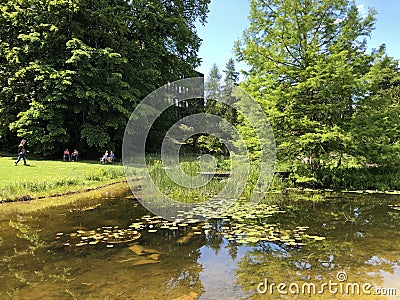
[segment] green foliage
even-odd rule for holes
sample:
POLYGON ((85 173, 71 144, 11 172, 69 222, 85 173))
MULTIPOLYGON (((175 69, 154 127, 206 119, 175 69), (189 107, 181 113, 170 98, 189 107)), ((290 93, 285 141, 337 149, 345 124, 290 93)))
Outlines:
POLYGON ((328 187, 333 189, 360 190, 377 190, 381 191, 396 190, 400 190, 400 167, 395 165, 394 166, 372 167, 364 167, 342 168, 331 170, 326 169, 324 170, 320 170, 321 185, 324 187, 328 187))
POLYGON ((59 152, 67 142, 80 149, 97 148, 121 143, 124 128, 129 115, 140 100, 160 85, 191 74, 199 62, 197 56, 200 40, 193 25, 198 19, 204 24, 210 0, 170 2, 155 0, 145 2, 137 0, 131 1, 118 0, 56 1, 22 0, 20 1, 3 1, 0 8, 0 62, 3 67, 0 72, 0 140, 11 143, 14 135, 22 136, 28 139, 35 152, 47 155, 59 152))
MULTIPOLYGON (((207 201, 220 192, 226 184, 226 180, 222 179, 222 180, 214 178, 209 182, 207 183, 208 178, 204 177, 204 181, 205 185, 198 188, 189 188, 175 183, 168 175, 163 167, 160 159, 151 159, 149 162, 148 172, 155 185, 166 195, 172 199, 186 203, 193 203, 207 201)), ((180 167, 182 168, 183 172, 190 176, 197 176, 200 169, 199 163, 196 158, 191 157, 186 159, 180 163, 180 167)))
POLYGON ((362 17, 353 2, 339 0, 319 1, 271 0, 263 1, 251 0, 250 26, 236 45, 236 52, 239 59, 247 62, 252 67, 243 86, 260 104, 266 113, 273 128, 277 144, 278 161, 289 161, 295 173, 295 182, 319 185, 320 178, 318 170, 327 167, 326 163, 333 160, 328 157, 339 156, 336 164, 340 164, 340 158, 350 151, 352 137, 350 130, 356 104, 365 94, 366 90, 364 75, 368 73, 373 57, 366 53, 366 37, 373 31, 375 11, 371 9, 366 17, 362 17))
POLYGON ((356 111, 353 117, 352 129, 353 137, 353 148, 355 155, 364 157, 368 164, 373 164, 388 165, 399 162, 400 156, 400 124, 399 120, 400 110, 400 75, 399 62, 380 53, 370 70, 364 77, 369 91, 357 104, 356 111))
MULTIPOLYGON (((217 65, 215 63, 209 72, 205 84, 205 98, 206 102, 205 111, 206 113, 215 115, 222 118, 232 125, 236 125, 238 123, 237 110, 233 107, 232 94, 234 88, 237 84, 238 80, 238 72, 236 72, 234 60, 231 57, 226 64, 226 70, 222 71, 225 73, 224 82, 221 83, 222 76, 217 65)), ((215 153, 224 155, 228 155, 228 150, 218 138, 212 135, 203 135, 198 138, 198 147, 205 152, 209 151, 215 153)), ((222 123, 218 125, 222 128, 225 128, 222 123)))

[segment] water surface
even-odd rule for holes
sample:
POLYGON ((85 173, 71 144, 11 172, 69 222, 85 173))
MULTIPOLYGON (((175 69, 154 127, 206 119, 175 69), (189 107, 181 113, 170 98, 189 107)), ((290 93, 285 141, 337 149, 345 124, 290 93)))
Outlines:
POLYGON ((274 214, 267 220, 287 232, 295 230, 296 226, 305 226, 307 234, 326 238, 319 240, 308 239, 303 245, 290 245, 281 242, 262 241, 252 244, 244 244, 224 237, 222 228, 229 226, 229 220, 218 219, 210 220, 208 230, 200 229, 201 234, 193 234, 193 226, 202 227, 204 223, 181 227, 177 230, 159 229, 157 223, 142 228, 140 238, 129 242, 116 244, 100 243, 95 245, 65 246, 66 243, 76 243, 73 234, 106 228, 126 230, 133 223, 144 222, 143 215, 148 218, 152 215, 132 197, 129 190, 114 191, 112 186, 100 197, 87 197, 67 205, 45 209, 36 213, 7 215, 0 217, 0 294, 2 299, 175 299, 186 295, 188 299, 290 299, 296 296, 299 300, 317 296, 300 292, 303 283, 314 284, 318 291, 324 283, 355 283, 359 285, 371 284, 370 293, 374 294, 378 288, 385 288, 386 294, 397 292, 397 296, 359 295, 346 296, 346 291, 333 293, 326 290, 317 298, 400 299, 400 197, 388 195, 343 194, 311 196, 307 195, 270 195, 268 200, 283 209, 285 213, 274 214), (281 283, 286 283, 285 294, 279 292, 276 286, 281 283), (136 244, 146 251, 139 255, 132 250, 136 244), (296 286, 300 287, 299 295, 294 295, 296 286))

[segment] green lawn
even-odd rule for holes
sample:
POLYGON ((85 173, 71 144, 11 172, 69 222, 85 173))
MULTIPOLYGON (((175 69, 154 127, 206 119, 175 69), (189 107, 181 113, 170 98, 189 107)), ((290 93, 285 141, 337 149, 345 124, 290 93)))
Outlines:
POLYGON ((40 160, 32 160, 28 158, 28 162, 31 166, 24 166, 21 160, 17 166, 13 165, 16 157, 0 157, 0 201, 12 201, 24 198, 25 199, 56 195, 93 188, 114 182, 119 182, 125 180, 123 167, 121 164, 103 165, 96 161, 64 162, 60 161, 40 160))

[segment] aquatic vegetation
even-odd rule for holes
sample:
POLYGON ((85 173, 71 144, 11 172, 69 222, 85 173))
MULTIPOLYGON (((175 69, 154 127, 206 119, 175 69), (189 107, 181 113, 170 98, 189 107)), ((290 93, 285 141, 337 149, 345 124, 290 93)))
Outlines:
POLYGON ((205 229, 212 229, 214 235, 216 230, 221 234, 229 241, 233 241, 240 244, 255 244, 259 242, 271 242, 284 244, 290 246, 300 246, 304 245, 306 239, 312 237, 304 234, 308 227, 300 226, 293 230, 283 229, 280 224, 272 223, 270 219, 273 215, 285 213, 286 212, 278 207, 279 206, 262 203, 255 205, 250 205, 242 201, 238 201, 222 215, 218 218, 223 220, 222 221, 221 225, 216 228, 205 227, 205 229))
POLYGON ((68 267, 67 268, 63 268, 61 273, 59 274, 49 274, 48 277, 56 281, 63 282, 70 282, 74 279, 71 278, 71 272, 72 268, 68 267))
POLYGON ((30 242, 29 249, 33 252, 44 245, 44 241, 42 241, 40 237, 37 233, 33 232, 33 229, 28 225, 18 221, 9 220, 9 226, 18 230, 17 236, 22 239, 26 240, 30 242))
POLYGON ((395 204, 397 205, 389 205, 389 208, 390 206, 393 210, 397 210, 400 211, 400 204, 395 204))
MULTIPOLYGON (((156 160, 149 162, 148 168, 149 174, 156 186, 167 196, 175 200, 187 203, 205 202, 214 195, 218 194, 226 184, 226 179, 214 178, 209 182, 207 176, 204 176, 204 185, 197 188, 191 188, 177 184, 169 177, 160 160, 156 160)), ((194 157, 192 161, 183 161, 180 165, 184 173, 190 176, 197 176, 201 170, 198 161, 194 157)))
POLYGON ((31 282, 28 280, 22 272, 15 272, 14 275, 15 277, 19 282, 29 286, 32 287, 36 285, 37 285, 37 283, 31 282))
MULTIPOLYGON (((136 219, 126 228, 121 228, 117 226, 105 226, 90 230, 80 230, 70 233, 58 232, 55 238, 59 244, 69 249, 95 249, 102 244, 106 248, 113 248, 115 244, 123 244, 138 240, 143 234, 169 236, 173 237, 177 245, 185 245, 191 242, 194 237, 218 235, 230 242, 254 245, 258 243, 270 242, 291 247, 301 247, 309 241, 321 241, 325 237, 309 234, 307 226, 298 226, 293 229, 284 228, 281 224, 275 222, 271 219, 277 214, 285 214, 287 210, 282 210, 279 206, 266 203, 260 203, 256 205, 250 205, 245 198, 235 202, 225 213, 217 210, 224 199, 215 199, 204 205, 194 206, 192 210, 184 211, 178 211, 170 220, 166 220, 159 216, 147 214, 136 219), (209 221, 199 221, 205 218, 209 221)), ((71 211, 90 211, 101 207, 99 203, 71 211)), ((138 201, 131 197, 132 201, 138 201)))
POLYGON ((112 244, 117 244, 129 242, 133 241, 139 238, 141 235, 139 232, 131 228, 121 229, 117 226, 112 227, 110 226, 104 226, 106 227, 98 228, 95 230, 91 230, 87 231, 83 230, 79 230, 73 233, 67 234, 60 232, 56 234, 56 240, 60 240, 65 247, 72 247, 93 246, 99 244, 106 244, 106 247, 112 248, 112 244))
MULTIPOLYGON (((203 270, 212 274, 217 269, 233 273, 232 277, 220 279, 222 283, 233 282, 223 291, 233 298, 250 299, 258 282, 268 274, 268 279, 280 282, 303 280, 308 277, 329 279, 340 267, 355 269, 354 274, 349 270, 349 278, 356 278, 356 272, 387 270, 389 265, 372 261, 370 267, 366 262, 377 253, 396 266, 398 259, 398 247, 399 202, 396 196, 361 194, 353 195, 349 194, 331 195, 324 201, 313 201, 312 197, 306 198, 312 193, 288 194, 277 194, 257 205, 251 205, 244 197, 236 202, 224 213, 216 214, 219 203, 227 199, 215 199, 201 210, 195 208, 191 211, 179 210, 170 221, 146 211, 130 193, 114 194, 110 191, 106 198, 104 191, 95 198, 91 197, 66 206, 40 211, 31 218, 26 214, 16 218, 17 222, 30 226, 32 233, 40 234, 46 245, 30 256, 26 240, 16 239, 16 250, 24 254, 15 254, 12 243, 18 231, 8 229, 0 234, 6 244, 1 247, 3 254, 0 264, 5 282, 12 282, 3 289, 10 291, 14 287, 21 287, 15 298, 27 298, 32 288, 27 283, 38 283, 35 288, 47 292, 51 291, 59 298, 65 297, 65 290, 69 289, 83 298, 92 293, 93 297, 100 298, 110 292, 110 286, 119 291, 129 293, 132 286, 139 288, 132 293, 135 298, 146 299, 138 290, 149 287, 156 291, 160 285, 166 292, 177 287, 177 292, 167 298, 173 299, 192 290, 193 283, 199 283, 199 291, 205 290, 203 297, 213 299, 222 298, 213 293, 215 284, 211 290, 203 276, 203 270), (352 216, 356 213, 357 225, 347 223, 343 212, 352 216), (128 235, 120 234, 121 231, 137 232, 134 240, 130 240, 128 235), (241 285, 237 295, 232 288, 234 284, 241 285), (199 214, 207 216, 206 221, 199 222, 199 214), (102 266, 102 273, 88 266, 102 266), (372 205, 370 199, 376 199, 376 212, 372 205), (128 283, 120 288, 118 280, 128 283), (40 222, 47 216, 51 216, 48 221, 40 222), (215 266, 214 256, 221 265, 215 266), (108 242, 115 238, 121 243, 108 242), (71 267, 71 271, 63 272, 66 267, 71 267), (392 199, 388 204, 381 199, 392 199), (108 240, 97 241, 100 236, 108 240), (143 270, 148 273, 142 279, 143 270), (13 273, 18 273, 18 280, 13 273)), ((165 297, 155 292, 155 299, 165 297)), ((11 205, 25 205, 23 202, 11 205)), ((211 278, 211 284, 218 283, 211 278)))

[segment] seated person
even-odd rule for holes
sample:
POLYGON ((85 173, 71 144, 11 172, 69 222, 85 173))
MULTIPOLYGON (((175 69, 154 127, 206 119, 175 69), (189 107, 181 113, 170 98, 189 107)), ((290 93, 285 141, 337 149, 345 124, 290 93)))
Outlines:
POLYGON ((78 156, 79 154, 77 150, 75 148, 71 155, 71 161, 76 161, 78 160, 78 156))
POLYGON ((100 158, 100 162, 103 164, 106 163, 107 159, 108 161, 108 151, 106 150, 105 154, 100 158))
POLYGON ((65 151, 64 149, 63 157, 63 161, 70 161, 70 154, 68 149, 66 149, 65 151))
POLYGON ((114 163, 115 161, 115 155, 112 150, 111 152, 110 150, 110 154, 108 156, 107 161, 110 163, 114 163))

